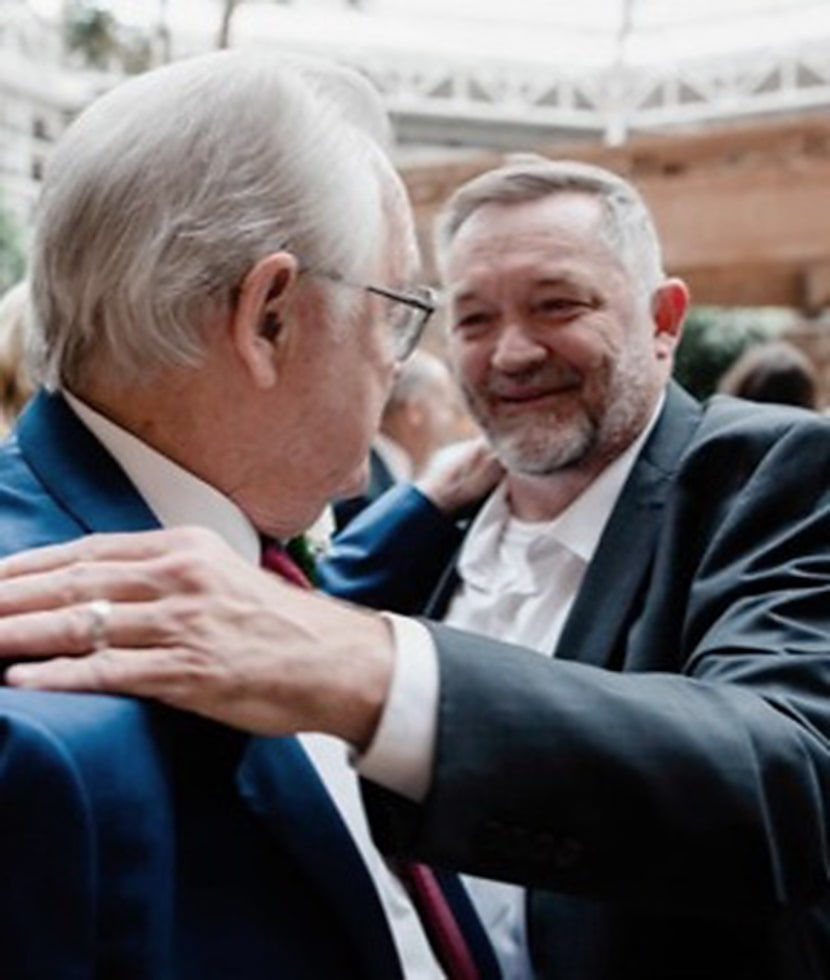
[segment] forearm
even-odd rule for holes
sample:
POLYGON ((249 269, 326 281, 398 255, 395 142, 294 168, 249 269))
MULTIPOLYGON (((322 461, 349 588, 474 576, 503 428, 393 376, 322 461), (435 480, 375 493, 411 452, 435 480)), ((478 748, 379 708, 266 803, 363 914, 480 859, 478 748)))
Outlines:
POLYGON ((392 610, 404 614, 416 614, 423 610, 438 578, 460 543, 461 534, 453 521, 412 486, 399 486, 390 491, 353 521, 334 541, 332 550, 319 567, 320 586, 332 595, 375 608, 392 610))
POLYGON ((475 874, 607 900, 623 893, 647 904, 669 908, 677 902, 707 910, 722 906, 754 908, 809 901, 825 884, 827 843, 825 812, 830 801, 830 753, 807 725, 769 703, 760 690, 734 679, 703 681, 678 674, 620 674, 576 663, 550 661, 531 652, 437 627, 442 693, 432 790, 418 813, 385 797, 374 810, 379 834, 388 848, 475 874))

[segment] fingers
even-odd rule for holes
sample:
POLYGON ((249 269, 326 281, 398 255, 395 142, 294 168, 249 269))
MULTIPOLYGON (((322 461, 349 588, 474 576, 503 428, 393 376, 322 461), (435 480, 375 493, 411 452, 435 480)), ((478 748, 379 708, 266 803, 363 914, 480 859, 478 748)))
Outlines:
POLYGON ((63 544, 46 546, 19 553, 0 559, 0 580, 12 579, 18 576, 49 572, 77 565, 111 561, 138 561, 156 558, 174 551, 188 549, 215 549, 220 541, 216 534, 201 528, 182 527, 124 534, 101 534, 91 535, 63 544))
POLYGON ((18 574, 15 578, 0 579, 0 618, 10 614, 47 610, 78 604, 96 599, 107 599, 116 601, 135 600, 148 600, 162 595, 166 579, 163 565, 146 562, 126 564, 102 562, 96 564, 78 563, 65 568, 59 567, 30 574, 18 574))
POLYGON ((230 587, 137 602, 81 603, 0 617, 0 658, 18 661, 7 669, 5 680, 11 686, 66 691, 89 691, 151 698, 251 732, 276 735, 299 730, 324 731, 366 745, 376 725, 394 665, 394 643, 387 623, 380 617, 293 587, 240 561, 220 582, 230 587), (371 696, 367 699, 364 670, 354 668, 359 659, 371 666, 371 696), (25 663, 26 658, 36 658, 41 662, 25 663))
POLYGON ((471 476, 476 485, 476 491, 482 494, 489 492, 504 475, 505 471, 503 465, 488 448, 486 452, 482 450, 481 456, 475 460, 475 471, 471 476))
POLYGON ((173 661, 168 652, 143 649, 107 649, 83 658, 62 657, 35 664, 17 664, 7 669, 5 679, 9 686, 53 690, 127 694, 142 697, 156 697, 161 691, 169 702, 177 687, 171 674, 173 661))
POLYGON ((173 598, 151 603, 112 603, 104 621, 97 618, 89 602, 0 617, 0 658, 6 660, 64 655, 78 656, 91 653, 96 646, 117 647, 166 647, 175 642, 186 623, 193 623, 196 617, 192 608, 195 604, 187 599, 173 598))
POLYGON ((460 445, 449 461, 429 469, 418 480, 416 485, 440 510, 449 514, 462 509, 478 501, 493 489, 505 472, 493 452, 482 438, 476 438, 460 445))
POLYGON ((228 566, 231 557, 216 548, 226 549, 217 539, 189 528, 174 531, 129 535, 94 536, 68 544, 22 553, 0 562, 0 618, 12 614, 61 608, 100 599, 115 601, 148 601, 172 594, 206 593, 215 588, 218 569, 228 566))
POLYGON ((281 710, 279 702, 275 704, 259 688, 249 692, 243 685, 223 683, 212 663, 192 655, 191 651, 179 647, 162 651, 143 649, 107 649, 81 659, 59 658, 36 664, 16 665, 6 671, 5 679, 9 686, 57 691, 128 695, 150 699, 230 725, 243 731, 268 735, 280 735, 296 731, 297 727, 289 712, 281 710))

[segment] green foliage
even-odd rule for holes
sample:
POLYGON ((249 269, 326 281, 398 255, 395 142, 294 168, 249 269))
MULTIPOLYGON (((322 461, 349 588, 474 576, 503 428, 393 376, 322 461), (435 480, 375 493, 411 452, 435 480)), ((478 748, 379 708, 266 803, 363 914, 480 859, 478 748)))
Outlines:
POLYGON ((704 399, 713 394, 721 375, 748 346, 778 336, 791 320, 791 315, 764 309, 726 309, 714 307, 698 307, 691 310, 685 323, 683 337, 677 351, 674 374, 678 381, 697 398, 704 399))
POLYGON ((18 281, 23 278, 25 271, 25 255, 22 234, 14 218, 5 208, 0 199, 0 293, 4 292, 18 281))
POLYGON ((155 62, 155 58, 152 39, 134 32, 133 34, 122 39, 119 52, 119 59, 122 67, 127 74, 139 74, 150 69, 155 62))
POLYGON ((117 23, 113 15, 107 10, 94 3, 81 0, 74 0, 66 6, 64 26, 64 38, 69 52, 80 53, 90 67, 105 69, 109 67, 119 48, 117 23))
POLYGON ((153 49, 151 40, 139 31, 128 28, 118 22, 112 13, 94 0, 73 0, 66 7, 64 15, 64 39, 67 49, 72 53, 79 54, 87 66, 100 70, 121 69, 130 75, 149 69, 153 62, 153 49))

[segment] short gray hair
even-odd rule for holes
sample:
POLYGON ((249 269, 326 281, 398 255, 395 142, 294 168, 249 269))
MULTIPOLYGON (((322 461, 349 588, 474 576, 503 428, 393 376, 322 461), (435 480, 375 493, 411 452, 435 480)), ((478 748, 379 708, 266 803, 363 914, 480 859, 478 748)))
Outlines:
POLYGON ((385 408, 384 415, 390 415, 409 402, 424 395, 428 397, 434 389, 434 386, 451 377, 451 373, 445 361, 426 350, 416 350, 403 364, 390 392, 385 408))
POLYGON ((479 175, 458 188, 444 205, 436 219, 435 248, 439 268, 445 269, 447 253, 456 234, 475 211, 489 204, 518 204, 541 199, 555 194, 580 193, 597 198, 602 208, 601 234, 643 290, 650 293, 665 278, 659 239, 649 211, 641 195, 628 181, 600 167, 569 160, 553 160, 534 154, 515 155, 504 165, 479 175))
POLYGON ((223 52, 183 60, 123 83, 92 104, 65 133, 50 157, 41 199, 31 271, 34 314, 32 361, 45 384, 75 386, 88 370, 106 368, 120 379, 132 380, 165 364, 197 365, 204 349, 204 328, 210 314, 229 310, 234 292, 254 263, 274 251, 290 249, 304 265, 333 269, 345 277, 357 275, 376 252, 387 196, 397 179, 382 149, 388 140, 388 122, 378 95, 359 74, 324 62, 277 53, 223 52))

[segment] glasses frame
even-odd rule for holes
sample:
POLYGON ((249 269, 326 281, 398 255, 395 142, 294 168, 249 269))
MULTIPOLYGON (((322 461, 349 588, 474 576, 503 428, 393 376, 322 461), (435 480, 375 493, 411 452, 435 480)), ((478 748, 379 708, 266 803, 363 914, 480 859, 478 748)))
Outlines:
POLYGON ((394 332, 395 356, 396 361, 403 362, 414 352, 420 342, 429 321, 438 308, 438 292, 431 287, 424 285, 414 287, 419 291, 401 291, 369 284, 351 281, 336 273, 325 270, 303 267, 302 272, 321 277, 340 285, 363 290, 369 293, 406 306, 412 313, 405 330, 398 330, 394 332))

